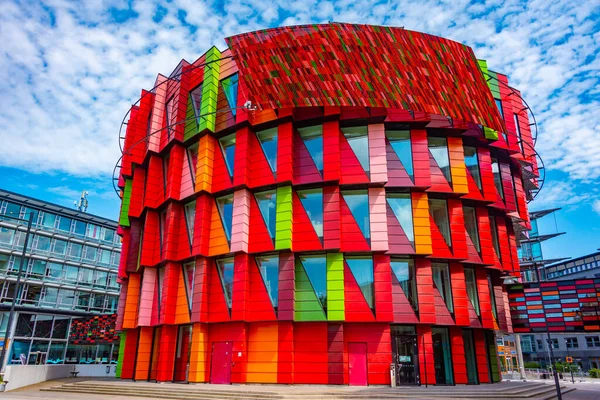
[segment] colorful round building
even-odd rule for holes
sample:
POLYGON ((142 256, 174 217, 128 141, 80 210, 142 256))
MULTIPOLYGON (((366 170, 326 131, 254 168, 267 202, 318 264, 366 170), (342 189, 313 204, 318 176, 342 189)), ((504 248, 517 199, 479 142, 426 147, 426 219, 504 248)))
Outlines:
POLYGON ((392 369, 398 384, 474 384, 500 381, 495 331, 512 331, 503 277, 519 274, 515 232, 528 226, 527 200, 538 186, 536 161, 527 109, 518 91, 510 87, 505 76, 488 70, 485 61, 477 60, 469 47, 443 38, 397 28, 337 23, 269 29, 227 38, 228 50, 212 48, 192 64, 183 59, 170 76, 159 75, 155 87, 143 94, 128 115, 118 182, 122 197, 120 220, 123 248, 119 273, 122 283, 117 329, 122 330, 118 374, 122 379, 227 383, 390 385, 392 369))

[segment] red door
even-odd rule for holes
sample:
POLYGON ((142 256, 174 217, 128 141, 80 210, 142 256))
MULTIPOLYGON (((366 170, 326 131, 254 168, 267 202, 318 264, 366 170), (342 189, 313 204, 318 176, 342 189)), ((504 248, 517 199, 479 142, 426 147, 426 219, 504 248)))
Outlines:
POLYGON ((214 384, 231 384, 231 371, 232 349, 233 342, 214 342, 213 345, 211 363, 211 375, 210 382, 214 384))
POLYGON ((366 343, 348 343, 349 363, 349 384, 355 386, 365 386, 368 384, 367 377, 367 368, 366 343))
POLYGON ((187 382, 190 358, 192 335, 192 325, 184 325, 179 327, 178 334, 178 339, 177 343, 175 364, 173 380, 177 382, 187 382))

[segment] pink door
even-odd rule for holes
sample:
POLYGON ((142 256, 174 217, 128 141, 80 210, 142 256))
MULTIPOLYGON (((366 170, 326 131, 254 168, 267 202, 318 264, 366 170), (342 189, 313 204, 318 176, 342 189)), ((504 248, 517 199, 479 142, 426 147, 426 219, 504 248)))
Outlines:
POLYGON ((368 384, 367 377, 367 368, 366 343, 348 343, 349 363, 349 384, 355 386, 365 386, 368 384))
POLYGON ((210 383, 215 384, 231 384, 231 371, 232 349, 233 342, 214 342, 212 351, 211 372, 210 383))

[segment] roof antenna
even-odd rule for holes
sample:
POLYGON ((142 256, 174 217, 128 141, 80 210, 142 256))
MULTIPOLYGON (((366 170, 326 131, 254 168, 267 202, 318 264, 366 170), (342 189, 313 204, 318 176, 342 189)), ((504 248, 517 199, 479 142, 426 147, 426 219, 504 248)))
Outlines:
POLYGON ((88 204, 87 195, 88 197, 89 192, 85 190, 83 190, 80 197, 79 202, 75 201, 74 200, 74 205, 77 210, 81 212, 87 212, 88 204))

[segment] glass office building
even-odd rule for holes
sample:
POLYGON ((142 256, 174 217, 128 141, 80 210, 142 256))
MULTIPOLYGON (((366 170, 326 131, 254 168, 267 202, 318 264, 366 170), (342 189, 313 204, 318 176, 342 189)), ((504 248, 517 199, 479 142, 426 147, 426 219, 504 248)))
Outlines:
POLYGON ((118 350, 118 337, 114 336, 114 315, 117 307, 119 291, 117 272, 121 248, 116 222, 103 218, 0 189, 0 336, 9 347, 7 362, 13 364, 36 364, 47 363, 58 364, 68 362, 109 363, 118 350), (98 316, 102 316, 102 332, 90 328, 87 342, 72 336, 74 325, 88 324, 99 327, 98 316), (17 293, 16 282, 27 231, 27 221, 32 213, 32 226, 22 266, 21 287, 17 293), (16 312, 12 327, 8 327, 9 308, 16 295, 16 312))

